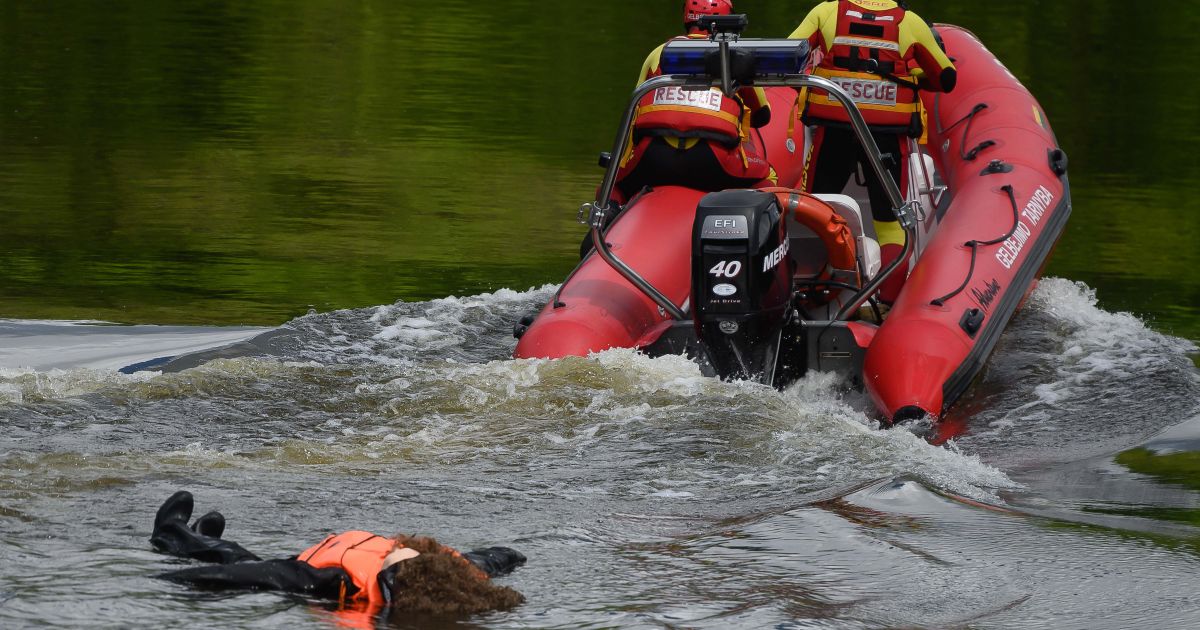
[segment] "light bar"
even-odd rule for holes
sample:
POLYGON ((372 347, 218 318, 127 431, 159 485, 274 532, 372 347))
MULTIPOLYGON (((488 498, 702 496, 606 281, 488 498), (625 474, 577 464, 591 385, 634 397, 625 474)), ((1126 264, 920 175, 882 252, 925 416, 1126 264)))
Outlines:
MULTIPOLYGON (((807 64, 809 52, 808 40, 794 39, 742 39, 728 42, 731 64, 731 71, 737 79, 744 80, 752 76, 799 74, 803 72, 807 64), (748 69, 745 64, 748 59, 753 63, 748 69)), ((720 42, 696 39, 680 39, 668 42, 661 55, 660 66, 664 74, 675 74, 720 77, 720 42)))

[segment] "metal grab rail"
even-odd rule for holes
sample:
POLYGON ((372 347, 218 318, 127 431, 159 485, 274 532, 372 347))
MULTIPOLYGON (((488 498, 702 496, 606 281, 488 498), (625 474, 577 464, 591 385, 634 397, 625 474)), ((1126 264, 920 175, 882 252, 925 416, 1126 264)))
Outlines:
MULTIPOLYGON (((690 75, 665 75, 648 79, 636 88, 624 115, 599 192, 597 201, 582 206, 581 213, 587 212, 595 252, 621 275, 642 291, 676 320, 688 320, 688 314, 617 257, 608 247, 603 232, 622 156, 628 148, 630 133, 639 103, 644 96, 659 88, 679 86, 702 90, 725 86, 724 77, 701 77, 690 75)), ((869 297, 910 255, 915 241, 916 220, 910 203, 906 203, 897 183, 882 162, 879 149, 866 122, 851 97, 833 81, 812 74, 755 77, 754 86, 759 87, 815 88, 825 91, 847 110, 851 127, 864 150, 868 162, 883 185, 894 212, 905 234, 902 255, 853 296, 838 313, 836 319, 843 320, 858 309, 869 297)))

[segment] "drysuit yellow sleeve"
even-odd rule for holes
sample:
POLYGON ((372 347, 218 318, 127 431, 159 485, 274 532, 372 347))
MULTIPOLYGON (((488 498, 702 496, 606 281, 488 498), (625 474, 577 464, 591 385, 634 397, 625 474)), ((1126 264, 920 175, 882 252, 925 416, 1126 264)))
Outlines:
POLYGON ((820 4, 812 9, 797 28, 789 35, 789 39, 807 39, 813 49, 829 50, 836 34, 838 1, 832 0, 820 4))
POLYGON ((918 77, 920 88, 933 91, 950 92, 956 84, 957 72, 953 63, 938 44, 928 24, 915 13, 908 11, 899 26, 900 41, 898 42, 903 55, 914 60, 922 72, 918 77))
POLYGON ((653 50, 647 57, 643 64, 637 84, 639 85, 647 80, 653 74, 658 74, 662 53, 666 43, 664 43, 653 50))

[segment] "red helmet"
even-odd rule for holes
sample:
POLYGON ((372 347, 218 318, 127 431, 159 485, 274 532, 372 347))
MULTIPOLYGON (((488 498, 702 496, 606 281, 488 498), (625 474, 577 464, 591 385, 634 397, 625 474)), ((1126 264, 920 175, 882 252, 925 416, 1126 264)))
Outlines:
POLYGON ((711 15, 730 15, 733 9, 732 0, 686 0, 684 4, 684 11, 683 20, 685 28, 694 27, 701 17, 711 15))

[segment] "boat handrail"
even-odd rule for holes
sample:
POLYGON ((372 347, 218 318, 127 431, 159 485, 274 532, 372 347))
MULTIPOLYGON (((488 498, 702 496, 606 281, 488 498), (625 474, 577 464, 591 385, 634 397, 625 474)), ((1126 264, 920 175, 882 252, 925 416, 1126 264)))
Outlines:
MULTIPOLYGON (((586 215, 596 253, 621 275, 642 291, 676 320, 688 320, 688 314, 616 256, 605 242, 604 229, 622 156, 627 149, 638 105, 644 96, 657 89, 676 86, 702 90, 729 84, 725 78, 705 75, 674 74, 654 77, 636 87, 622 119, 596 202, 583 204, 580 214, 586 215)), ((879 148, 854 101, 837 83, 825 78, 808 74, 786 74, 771 76, 755 76, 754 87, 770 87, 813 88, 825 91, 847 110, 852 130, 862 146, 868 162, 883 185, 896 217, 905 234, 902 254, 850 299, 839 312, 836 319, 841 320, 856 312, 869 297, 900 265, 912 251, 915 239, 916 221, 913 202, 906 202, 897 183, 884 165, 879 148)))

